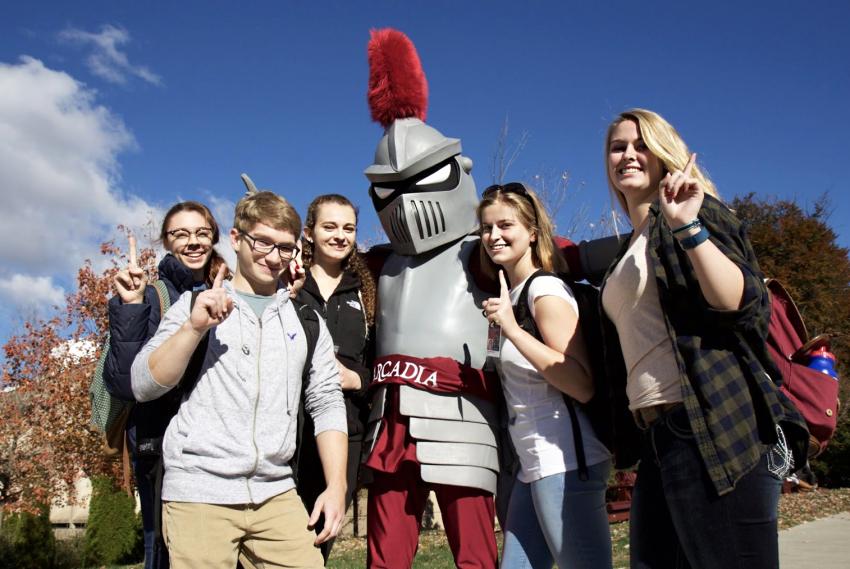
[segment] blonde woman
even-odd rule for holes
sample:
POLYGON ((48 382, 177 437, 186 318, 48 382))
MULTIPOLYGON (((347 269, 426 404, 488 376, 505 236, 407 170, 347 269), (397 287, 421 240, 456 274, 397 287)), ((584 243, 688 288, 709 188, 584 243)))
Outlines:
POLYGON ((492 264, 500 267, 501 296, 483 301, 484 315, 501 328, 502 340, 498 364, 509 420, 508 431, 520 465, 511 491, 505 523, 501 568, 550 569, 555 561, 559 567, 597 569, 611 567, 611 544, 604 496, 611 464, 609 452, 594 433, 589 420, 582 409, 565 400, 565 395, 579 402, 587 402, 595 391, 589 363, 578 325, 578 307, 570 287, 551 272, 565 270, 565 262, 553 245, 551 221, 535 194, 521 183, 492 186, 484 191, 478 210, 482 245, 492 264), (534 323, 531 333, 517 323, 514 304, 525 302, 534 323), (579 443, 575 441, 571 413, 575 413, 579 443), (578 443, 584 452, 584 465, 578 457, 578 443))
POLYGON ((606 274, 601 296, 606 322, 606 353, 609 359, 622 352, 628 374, 624 381, 615 382, 615 389, 624 390, 638 427, 642 430, 640 464, 632 503, 630 556, 632 567, 661 568, 687 566, 697 568, 778 567, 777 506, 782 465, 771 464, 767 445, 777 443, 776 425, 781 421, 803 422, 795 411, 788 411, 776 386, 765 371, 773 372, 764 345, 770 313, 768 298, 754 253, 741 221, 717 198, 717 191, 675 129, 657 113, 637 108, 623 113, 609 127, 605 143, 606 171, 610 188, 635 229, 606 274))

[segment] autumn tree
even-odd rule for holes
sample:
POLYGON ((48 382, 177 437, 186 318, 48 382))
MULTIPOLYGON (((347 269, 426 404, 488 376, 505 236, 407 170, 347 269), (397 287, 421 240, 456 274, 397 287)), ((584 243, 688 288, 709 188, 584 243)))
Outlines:
MULTIPOLYGON (((3 390, 0 394, 0 475, 3 481, 2 511, 36 511, 39 506, 63 499, 81 473, 90 476, 103 473, 116 479, 121 465, 102 454, 102 436, 91 427, 88 388, 108 327, 107 301, 112 289, 112 276, 126 261, 122 251, 112 241, 101 245, 101 254, 110 259, 105 270, 98 271, 88 259, 77 273, 77 290, 66 296, 66 305, 50 318, 24 324, 23 332, 11 338, 4 347, 5 357, 2 373, 3 390)), ((154 250, 147 248, 140 254, 140 263, 153 273, 154 250)))
POLYGON ((845 403, 839 417, 839 428, 827 451, 815 461, 814 467, 823 480, 834 485, 850 485, 850 415, 847 411, 847 403, 850 399, 850 260, 847 249, 836 244, 836 234, 828 225, 830 208, 828 198, 823 195, 808 212, 792 201, 766 199, 750 194, 732 201, 731 206, 748 225, 749 234, 764 275, 781 280, 798 306, 811 336, 826 333, 832 337, 832 351, 836 354, 840 378, 841 401, 845 403))

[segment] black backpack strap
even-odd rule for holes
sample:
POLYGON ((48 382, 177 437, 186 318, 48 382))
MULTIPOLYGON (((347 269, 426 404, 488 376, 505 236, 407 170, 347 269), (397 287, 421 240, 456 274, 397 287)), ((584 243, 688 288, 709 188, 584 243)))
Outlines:
POLYGON ((513 307, 513 312, 516 320, 520 327, 542 342, 542 337, 532 316, 530 308, 528 304, 528 297, 530 286, 534 279, 540 276, 555 276, 554 274, 539 269, 533 273, 527 278, 518 298, 517 302, 513 307))
MULTIPOLYGON (((193 390, 198 380, 201 373, 209 342, 209 329, 204 335, 192 355, 185 371, 179 383, 179 387, 181 394, 189 393, 193 390)), ((198 296, 203 291, 199 290, 192 290, 191 295, 190 306, 189 311, 191 312, 198 296)))
POLYGON ((312 307, 296 299, 290 299, 304 331, 307 344, 307 355, 302 373, 302 383, 297 415, 296 442, 295 452, 290 463, 294 480, 297 488, 298 482, 298 467, 302 446, 301 442, 306 415, 304 403, 306 388, 309 381, 312 367, 312 361, 319 335, 319 315, 312 307))
MULTIPOLYGON (((164 463, 161 451, 161 441, 160 439, 159 452, 156 464, 148 474, 152 490, 154 527, 154 559, 167 558, 167 552, 162 535, 162 490, 164 471, 164 463)), ((174 398, 175 402, 174 415, 177 411, 183 394, 191 391, 197 383, 206 354, 209 341, 209 331, 207 331, 192 354, 182 377, 176 388, 169 393, 178 392, 182 395, 174 398)), ((192 290, 189 311, 191 312, 198 296, 202 290, 192 290)))
MULTIPOLYGON (((540 269, 528 277, 517 301, 513 308, 514 315, 521 328, 542 342, 542 336, 532 316, 528 302, 528 295, 531 283, 536 278, 542 276, 554 276, 561 278, 557 275, 540 269)), ((569 413, 580 481, 588 481, 589 474, 583 444, 580 426, 573 399, 567 395, 562 394, 569 413)))

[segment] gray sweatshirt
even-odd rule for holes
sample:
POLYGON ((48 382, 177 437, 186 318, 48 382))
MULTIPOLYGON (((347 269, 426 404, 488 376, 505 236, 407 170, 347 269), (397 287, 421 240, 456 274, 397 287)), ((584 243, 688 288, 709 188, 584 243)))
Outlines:
MULTIPOLYGON (((295 487, 289 462, 295 450, 297 418, 307 347, 305 334, 286 290, 280 289, 259 320, 247 303, 234 293, 231 283, 225 281, 224 286, 234 303, 234 310, 225 321, 210 330, 209 342, 197 386, 183 399, 178 413, 169 424, 163 442, 164 465, 163 500, 220 504, 257 504, 295 487)), ((320 317, 320 331, 305 396, 305 408, 314 420, 316 435, 329 429, 346 433, 346 415, 331 335, 320 317)), ((187 291, 167 313, 156 333, 135 358, 131 372, 132 389, 137 401, 148 401, 161 396, 172 389, 156 383, 151 374, 148 361, 151 353, 188 320, 191 294, 187 291)))

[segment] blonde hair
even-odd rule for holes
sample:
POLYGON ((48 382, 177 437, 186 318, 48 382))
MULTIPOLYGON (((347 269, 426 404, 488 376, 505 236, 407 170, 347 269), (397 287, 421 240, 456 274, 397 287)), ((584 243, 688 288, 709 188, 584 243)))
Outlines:
POLYGON ((284 198, 270 191, 260 191, 244 197, 239 201, 236 207, 233 225, 239 232, 244 233, 252 230, 257 224, 262 223, 278 230, 291 232, 296 239, 300 237, 301 229, 301 218, 293 206, 284 198))
MULTIPOLYGON (((657 113, 645 109, 633 108, 622 113, 609 125, 606 136, 604 151, 606 176, 610 190, 620 205, 624 212, 628 213, 627 203, 623 195, 614 185, 608 165, 608 157, 611 137, 615 128, 624 121, 631 121, 637 124, 640 136, 652 154, 660 160, 664 168, 664 174, 678 170, 684 170, 690 158, 691 153, 681 136, 669 122, 657 113)), ((719 200, 719 195, 715 186, 706 173, 695 163, 691 171, 691 176, 698 179, 706 192, 719 200)))
MULTIPOLYGON (((544 206, 536 194, 526 184, 514 182, 508 184, 491 186, 486 189, 476 211, 477 217, 480 225, 482 214, 485 208, 498 203, 502 203, 513 208, 518 220, 530 231, 536 234, 536 240, 531 243, 532 259, 534 266, 549 272, 566 272, 568 268, 566 262, 554 242, 554 226, 544 206)), ((495 278, 497 270, 495 265, 486 253, 482 246, 481 251, 482 268, 488 273, 490 277, 495 278)))

